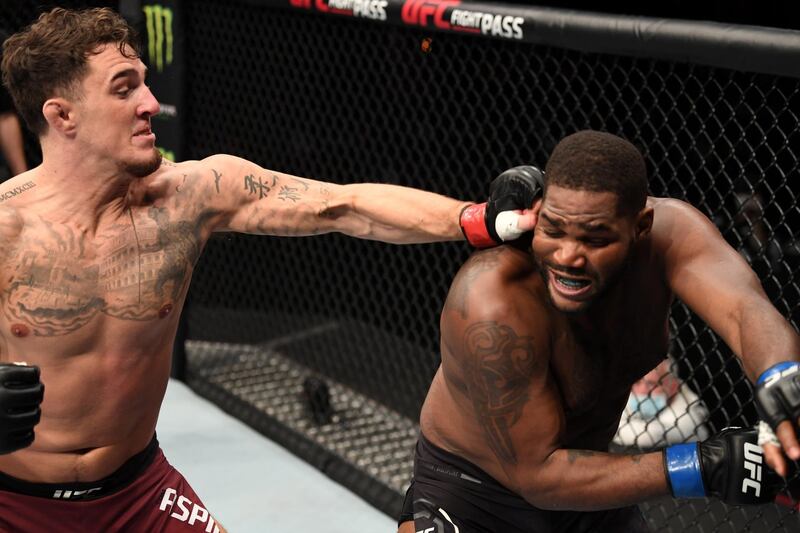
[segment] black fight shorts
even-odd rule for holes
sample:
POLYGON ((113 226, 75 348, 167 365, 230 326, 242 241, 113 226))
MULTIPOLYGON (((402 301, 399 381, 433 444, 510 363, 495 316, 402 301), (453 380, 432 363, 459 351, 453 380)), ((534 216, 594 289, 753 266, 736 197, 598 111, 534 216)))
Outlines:
POLYGON ((435 446, 420 435, 415 451, 414 476, 405 497, 399 524, 413 519, 416 533, 646 533, 651 531, 638 508, 634 506, 604 511, 585 512, 544 510, 532 506, 517 494, 510 491, 474 464, 435 446))

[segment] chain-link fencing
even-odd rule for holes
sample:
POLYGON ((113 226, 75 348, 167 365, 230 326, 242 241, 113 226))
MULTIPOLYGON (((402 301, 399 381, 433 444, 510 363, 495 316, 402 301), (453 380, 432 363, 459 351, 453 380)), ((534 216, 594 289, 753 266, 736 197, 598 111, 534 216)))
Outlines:
MULTIPOLYGON (((649 163, 652 195, 686 199, 713 219, 729 242, 749 260, 776 306, 797 326, 799 249, 793 230, 798 225, 797 185, 791 180, 798 170, 800 84, 797 79, 653 59, 578 52, 552 47, 375 25, 346 18, 324 17, 234 3, 199 1, 186 15, 190 41, 188 145, 192 159, 223 151, 242 155, 270 168, 335 182, 380 181, 418 187, 465 199, 483 199, 490 179, 506 168, 523 163, 542 165, 558 139, 581 128, 601 129, 625 136, 639 146, 649 163)), ((451 278, 470 250, 458 243, 397 247, 331 235, 301 240, 231 235, 214 239, 196 271, 188 315, 190 381, 199 390, 226 402, 265 432, 335 476, 388 512, 395 512, 409 478, 419 408, 438 364, 438 316, 451 278), (308 376, 319 378, 329 386, 316 398, 331 415, 316 423, 309 409, 308 376)), ((623 420, 617 445, 646 448, 665 440, 691 440, 729 426, 755 423, 751 388, 732 354, 713 332, 678 302, 672 311, 672 373, 678 377, 685 410, 676 414, 672 430, 647 438, 654 423, 623 420)), ((790 531, 799 524, 794 515, 780 508, 736 509, 708 501, 685 503, 662 501, 644 507, 656 531, 790 531)))
MULTIPOLYGON (((490 179, 506 168, 521 164, 544 165, 551 148, 565 135, 584 128, 602 129, 628 138, 641 149, 648 161, 652 195, 684 198, 708 215, 757 272, 771 300, 796 328, 800 322, 800 287, 796 273, 800 258, 798 195, 800 79, 649 58, 583 52, 542 45, 373 24, 345 17, 330 17, 260 6, 258 2, 193 0, 185 11, 187 62, 186 146, 190 160, 227 151, 272 169, 335 182, 378 181, 417 187, 464 199, 484 199, 490 179)), ((187 309, 187 380, 195 389, 336 478, 385 511, 396 513, 409 478, 419 410, 438 363, 438 317, 449 283, 470 250, 461 243, 395 246, 331 235, 300 239, 228 235, 213 237, 196 269, 187 309)), ((615 446, 646 449, 665 441, 694 439, 732 425, 750 425, 756 421, 751 387, 723 342, 681 303, 675 304, 670 322, 673 336, 670 365, 652 378, 664 384, 666 371, 678 378, 677 395, 683 403, 669 423, 625 412, 615 446)), ((643 506, 655 531, 798 531, 796 514, 774 506, 740 510, 710 501, 680 502, 665 500, 643 506)), ((12 26, 33 17, 14 8, 12 26)))

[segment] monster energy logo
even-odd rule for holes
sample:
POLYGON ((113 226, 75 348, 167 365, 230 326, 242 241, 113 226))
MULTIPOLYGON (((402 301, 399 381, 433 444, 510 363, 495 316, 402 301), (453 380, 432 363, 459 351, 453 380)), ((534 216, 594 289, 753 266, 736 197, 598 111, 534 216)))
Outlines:
POLYGON ((172 9, 156 4, 143 6, 143 10, 146 16, 146 23, 148 46, 148 54, 150 65, 154 65, 158 72, 162 72, 165 64, 168 65, 172 64, 173 58, 173 13, 172 9))

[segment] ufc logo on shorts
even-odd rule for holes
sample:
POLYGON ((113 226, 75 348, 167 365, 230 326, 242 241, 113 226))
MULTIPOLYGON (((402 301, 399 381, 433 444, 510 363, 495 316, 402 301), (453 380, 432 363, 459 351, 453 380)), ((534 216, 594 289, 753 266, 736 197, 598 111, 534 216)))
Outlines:
POLYGON ((100 491, 103 487, 98 487, 85 490, 56 490, 52 497, 55 499, 80 499, 89 495, 94 492, 100 491))
POLYGON ((169 488, 165 490, 158 510, 168 512, 176 508, 169 516, 182 522, 186 522, 190 525, 206 523, 205 533, 219 533, 219 529, 214 520, 206 509, 200 506, 195 504, 190 500, 182 495, 178 495, 175 489, 169 488))
POLYGON ((741 489, 742 493, 746 494, 748 489, 752 487, 754 489, 756 498, 760 496, 762 467, 761 466, 763 458, 763 451, 760 446, 746 442, 744 445, 744 469, 748 472, 748 476, 743 481, 741 489))
POLYGON ((434 528, 432 527, 426 529, 417 531, 416 533, 434 533, 434 528))

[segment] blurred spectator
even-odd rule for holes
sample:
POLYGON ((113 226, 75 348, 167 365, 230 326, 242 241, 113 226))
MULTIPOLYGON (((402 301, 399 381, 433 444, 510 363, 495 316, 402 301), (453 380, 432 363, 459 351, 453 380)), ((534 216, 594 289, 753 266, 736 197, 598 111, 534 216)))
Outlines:
MULTIPOLYGON (((12 101, 4 86, 0 83, 0 153, 4 161, 4 165, 0 165, 0 182, 27 170, 27 165, 24 150, 24 144, 21 125, 12 101)), ((0 31, 0 43, 5 41, 7 36, 0 31)))
POLYGON ((615 445, 628 448, 649 449, 663 447, 671 444, 703 440, 709 437, 710 433, 704 422, 708 419, 708 411, 700 398, 671 371, 671 359, 666 359, 633 385, 628 403, 621 418, 618 431, 613 441, 615 445))

